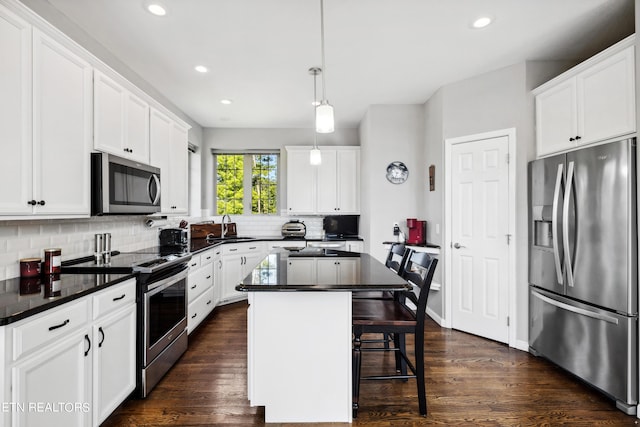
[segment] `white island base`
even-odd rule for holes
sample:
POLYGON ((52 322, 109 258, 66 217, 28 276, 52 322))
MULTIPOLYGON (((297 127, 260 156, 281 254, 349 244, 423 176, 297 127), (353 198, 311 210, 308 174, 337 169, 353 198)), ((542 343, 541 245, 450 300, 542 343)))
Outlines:
POLYGON ((352 422, 352 349, 351 292, 309 292, 263 291, 249 292, 248 327, 248 396, 251 406, 264 406, 266 423, 303 422, 352 422))

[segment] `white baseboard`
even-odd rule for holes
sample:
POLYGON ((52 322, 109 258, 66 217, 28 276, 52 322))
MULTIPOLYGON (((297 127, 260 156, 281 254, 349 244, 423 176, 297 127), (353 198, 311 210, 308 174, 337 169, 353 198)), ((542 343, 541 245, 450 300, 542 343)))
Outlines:
POLYGON ((427 306, 426 310, 426 314, 431 318, 439 325, 442 327, 443 327, 444 323, 444 321, 440 316, 427 306))
POLYGON ((522 351, 528 352, 529 350, 529 346, 527 341, 517 340, 516 340, 511 347, 522 351))

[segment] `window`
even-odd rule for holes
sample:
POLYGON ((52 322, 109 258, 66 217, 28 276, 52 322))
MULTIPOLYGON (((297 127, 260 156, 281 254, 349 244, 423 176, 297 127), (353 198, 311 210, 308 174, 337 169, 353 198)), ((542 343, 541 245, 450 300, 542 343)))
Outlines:
POLYGON ((278 186, 278 168, 279 152, 247 152, 243 153, 231 152, 221 152, 213 151, 215 171, 216 214, 277 214, 278 186))

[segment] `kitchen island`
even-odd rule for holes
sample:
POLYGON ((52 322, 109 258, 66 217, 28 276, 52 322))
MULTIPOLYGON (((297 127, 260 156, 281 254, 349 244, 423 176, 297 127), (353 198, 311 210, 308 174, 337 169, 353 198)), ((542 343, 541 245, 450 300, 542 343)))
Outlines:
POLYGON ((260 262, 236 289, 248 293, 248 397, 252 406, 265 406, 265 422, 352 422, 352 343, 351 298, 353 292, 374 291, 397 291, 411 289, 406 282, 378 261, 367 254, 354 253, 315 248, 307 248, 296 251, 281 250, 270 254, 260 262))

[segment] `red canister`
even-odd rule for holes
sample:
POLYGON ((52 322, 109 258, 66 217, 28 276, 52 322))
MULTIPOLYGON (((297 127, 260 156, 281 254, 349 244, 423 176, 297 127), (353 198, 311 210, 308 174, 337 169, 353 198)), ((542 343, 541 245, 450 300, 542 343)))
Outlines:
POLYGON ((35 277, 39 276, 41 271, 41 258, 25 258, 20 260, 20 276, 24 278, 28 278, 35 277))
POLYGON ((52 248, 50 249, 44 249, 44 269, 43 274, 59 274, 61 271, 61 248, 52 248))

